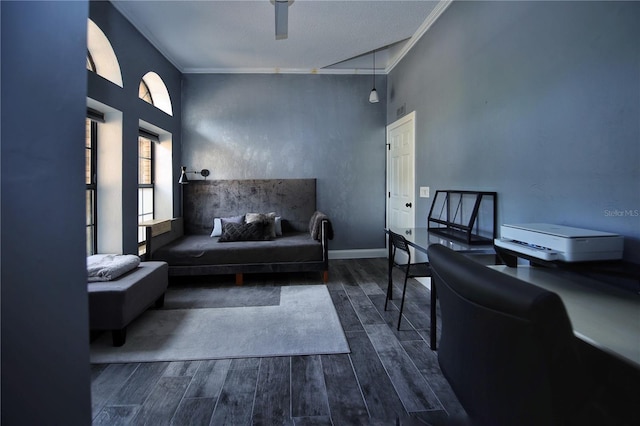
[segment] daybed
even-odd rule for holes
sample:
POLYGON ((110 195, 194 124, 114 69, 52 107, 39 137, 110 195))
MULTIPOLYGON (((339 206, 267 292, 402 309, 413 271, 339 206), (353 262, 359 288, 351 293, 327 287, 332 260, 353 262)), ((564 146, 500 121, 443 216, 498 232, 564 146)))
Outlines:
POLYGON ((324 282, 328 281, 328 240, 332 238, 333 231, 328 217, 316 210, 316 179, 271 179, 267 180, 206 180, 192 181, 183 187, 183 200, 184 218, 176 218, 167 223, 158 223, 147 227, 147 259, 168 262, 170 276, 227 274, 235 274, 237 284, 242 284, 244 273, 320 271, 324 282), (243 217, 251 213, 271 214, 280 218, 281 234, 266 240, 247 240, 220 242, 221 237, 213 236, 214 219, 222 219, 224 235, 232 226, 226 224, 233 218, 243 217))

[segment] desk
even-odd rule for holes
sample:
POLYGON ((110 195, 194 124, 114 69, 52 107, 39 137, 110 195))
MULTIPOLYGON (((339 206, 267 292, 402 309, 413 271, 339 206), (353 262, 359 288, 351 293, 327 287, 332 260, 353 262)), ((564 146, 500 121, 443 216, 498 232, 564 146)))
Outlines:
POLYGON ((558 294, 562 300, 572 324, 575 336, 601 350, 640 368, 640 296, 632 292, 612 287, 595 280, 556 268, 533 267, 520 265, 516 268, 501 265, 489 266, 494 269, 558 294))
MULTIPOLYGON (((384 230, 387 235, 390 230, 401 235, 406 239, 408 244, 426 255, 428 246, 432 244, 439 244, 444 245, 455 251, 466 253, 487 254, 495 254, 492 244, 482 245, 470 245, 444 237, 441 235, 430 232, 427 228, 403 228, 391 227, 384 230)), ((431 320, 430 335, 430 346, 432 350, 436 349, 436 334, 437 316, 436 303, 437 297, 436 288, 433 277, 431 281, 430 302, 430 316, 431 320)), ((392 251, 392 246, 388 242, 388 285, 392 285, 392 270, 393 266, 392 251)))
MULTIPOLYGON (((562 299, 573 327, 576 337, 607 353, 632 365, 636 368, 640 368, 640 295, 559 268, 535 267, 520 265, 516 268, 500 265, 491 265, 493 269, 554 292, 562 299)), ((409 244, 417 250, 424 253, 431 244, 442 244, 456 251, 467 253, 495 253, 491 246, 469 246, 428 232, 427 228, 391 228, 391 230, 404 236, 409 244)), ((431 327, 430 336, 430 348, 436 350, 436 332, 437 318, 436 314, 437 284, 432 277, 431 285, 430 306, 431 327)), ((391 283, 392 259, 389 250, 389 283, 391 283)))

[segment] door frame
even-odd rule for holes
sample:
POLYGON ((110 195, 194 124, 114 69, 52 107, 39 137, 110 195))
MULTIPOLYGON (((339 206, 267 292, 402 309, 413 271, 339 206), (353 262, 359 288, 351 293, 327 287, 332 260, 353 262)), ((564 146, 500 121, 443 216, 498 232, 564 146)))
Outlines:
MULTIPOLYGON (((415 111, 413 111, 390 124, 386 128, 386 146, 387 150, 386 155, 386 177, 385 181, 386 185, 385 198, 385 227, 389 227, 389 199, 390 178, 389 174, 390 170, 389 164, 390 158, 390 132, 396 128, 410 122, 412 126, 412 132, 413 136, 411 157, 412 167, 412 179, 410 179, 410 184, 414 199, 415 199, 415 140, 416 138, 415 131, 416 127, 415 122, 415 111)), ((410 227, 415 227, 415 200, 410 219, 412 223, 410 227)))

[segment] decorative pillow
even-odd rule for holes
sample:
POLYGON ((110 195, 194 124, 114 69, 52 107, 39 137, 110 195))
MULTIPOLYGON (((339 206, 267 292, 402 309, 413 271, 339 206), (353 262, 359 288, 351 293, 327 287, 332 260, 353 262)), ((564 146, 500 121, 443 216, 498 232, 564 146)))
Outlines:
POLYGON ((213 237, 218 237, 222 235, 222 222, 220 218, 214 218, 213 223, 213 230, 210 236, 213 237))
POLYGON ((275 228, 276 236, 282 236, 283 232, 282 231, 282 219, 280 216, 276 216, 275 219, 275 228))
POLYGON ((223 224, 223 232, 218 241, 219 242, 244 241, 259 241, 268 240, 269 238, 265 236, 264 226, 263 222, 239 223, 228 222, 223 224))
POLYGON ((241 224, 245 222, 245 216, 243 215, 238 215, 240 216, 235 216, 231 217, 221 218, 222 225, 224 226, 225 223, 232 223, 241 224))
POLYGON ((265 230, 265 234, 271 239, 277 236, 276 232, 276 228, 275 221, 276 215, 275 211, 274 212, 264 214, 260 213, 247 213, 245 216, 246 223, 250 223, 259 222, 264 224, 265 230))
POLYGON ((222 229, 223 223, 244 223, 244 216, 233 216, 235 217, 219 218, 214 218, 213 223, 213 230, 210 236, 213 237, 218 237, 222 235, 222 229))

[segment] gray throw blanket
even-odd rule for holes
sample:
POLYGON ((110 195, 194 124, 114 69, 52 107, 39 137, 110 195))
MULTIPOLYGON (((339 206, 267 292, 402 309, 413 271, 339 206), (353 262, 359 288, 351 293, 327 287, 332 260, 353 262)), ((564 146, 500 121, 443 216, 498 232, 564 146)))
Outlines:
POLYGON ((117 278, 127 272, 139 266, 140 262, 140 258, 135 255, 103 254, 98 254, 87 257, 87 267, 88 281, 109 281, 117 278))
POLYGON ((321 225, 323 220, 327 220, 327 238, 331 240, 333 237, 333 230, 331 222, 326 214, 319 211, 316 211, 312 216, 310 223, 310 233, 312 238, 316 240, 321 240, 321 225))

